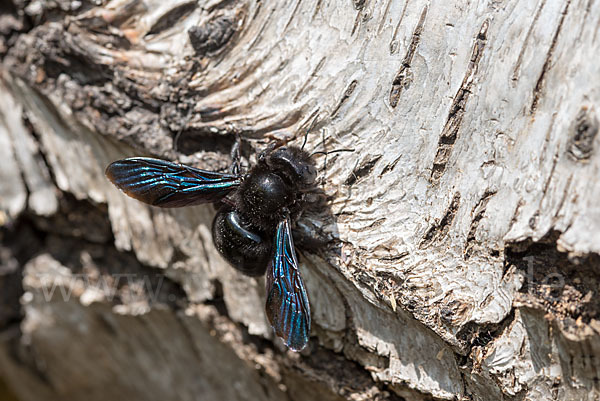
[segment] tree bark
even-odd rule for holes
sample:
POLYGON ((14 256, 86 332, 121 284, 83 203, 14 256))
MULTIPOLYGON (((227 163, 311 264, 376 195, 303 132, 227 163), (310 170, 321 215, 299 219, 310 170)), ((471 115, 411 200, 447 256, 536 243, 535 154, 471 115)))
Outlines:
POLYGON ((600 341, 600 234, 598 129, 600 28, 600 3, 593 0, 423 1, 283 2, 163 0, 63 1, 12 0, 0 7, 2 70, 0 102, 0 376, 21 400, 57 399, 354 400, 590 400, 599 399, 600 341), (123 196, 102 174, 109 162, 132 155, 151 155, 213 170, 226 169, 236 134, 243 138, 243 165, 251 166, 260 150, 275 142, 305 145, 311 151, 355 150, 315 156, 328 205, 302 215, 297 229, 327 245, 300 253, 301 268, 311 303, 313 329, 309 347, 299 355, 287 350, 274 336, 264 314, 264 278, 245 277, 224 263, 213 246, 210 231, 214 209, 211 205, 160 211, 123 196))

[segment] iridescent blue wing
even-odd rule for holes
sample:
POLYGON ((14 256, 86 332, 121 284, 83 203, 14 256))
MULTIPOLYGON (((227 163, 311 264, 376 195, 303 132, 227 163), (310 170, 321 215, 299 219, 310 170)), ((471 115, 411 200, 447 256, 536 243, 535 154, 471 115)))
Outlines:
POLYGON ((154 206, 167 207, 178 207, 218 201, 241 183, 241 177, 237 175, 206 171, 187 166, 158 159, 138 157, 115 161, 108 166, 105 173, 112 183, 128 195, 140 201, 154 206))
POLYGON ((274 253, 267 270, 267 293, 266 310, 267 316, 276 334, 281 337, 289 348, 295 351, 300 351, 305 347, 309 339, 311 318, 309 302, 304 284, 300 275, 292 237, 289 219, 287 218, 278 224, 274 243, 274 253))

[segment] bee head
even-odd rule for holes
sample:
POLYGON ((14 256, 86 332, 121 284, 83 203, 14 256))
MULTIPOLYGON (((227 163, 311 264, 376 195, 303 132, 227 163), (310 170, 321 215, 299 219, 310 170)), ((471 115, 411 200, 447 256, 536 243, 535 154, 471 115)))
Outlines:
POLYGON ((306 188, 313 185, 317 175, 317 171, 309 154, 297 147, 281 147, 264 154, 261 160, 274 172, 282 176, 282 178, 298 188, 306 188))

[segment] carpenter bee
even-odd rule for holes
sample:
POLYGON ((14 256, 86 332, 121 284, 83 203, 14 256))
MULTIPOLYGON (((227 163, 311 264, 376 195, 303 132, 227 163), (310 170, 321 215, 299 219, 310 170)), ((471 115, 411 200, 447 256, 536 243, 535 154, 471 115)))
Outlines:
POLYGON ((276 334, 294 351, 302 350, 308 342, 311 322, 309 301, 304 284, 299 272, 291 225, 305 208, 308 202, 306 195, 315 186, 316 170, 310 155, 298 147, 269 148, 258 156, 257 164, 246 173, 240 173, 239 158, 230 173, 213 172, 158 159, 139 157, 118 160, 108 166, 105 173, 111 182, 126 194, 149 205, 170 208, 214 202, 222 203, 212 223, 212 233, 214 244, 224 259, 235 268, 250 276, 258 276, 267 273, 267 285, 266 314, 276 334))

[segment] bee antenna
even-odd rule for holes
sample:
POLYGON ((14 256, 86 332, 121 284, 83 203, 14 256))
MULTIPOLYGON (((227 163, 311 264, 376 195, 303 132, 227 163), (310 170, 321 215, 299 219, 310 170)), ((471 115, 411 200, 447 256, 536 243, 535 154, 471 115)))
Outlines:
POLYGON ((310 118, 312 118, 312 120, 309 126, 306 131, 301 149, 302 150, 304 150, 304 148, 307 142, 308 136, 308 135, 315 125, 318 119, 318 115, 319 109, 317 108, 312 114, 310 118))
POLYGON ((337 150, 327 151, 316 151, 310 154, 311 158, 314 155, 320 154, 327 155, 335 153, 344 152, 353 152, 356 150, 354 149, 335 149, 337 150))
POLYGON ((309 131, 310 130, 307 130, 305 135, 304 138, 301 148, 301 150, 303 150, 307 142, 309 131))
POLYGON ((316 151, 309 155, 311 157, 317 154, 321 154, 325 155, 325 158, 323 166, 323 171, 326 171, 327 167, 327 157, 328 155, 333 153, 348 152, 353 152, 356 150, 352 149, 335 149, 337 150, 327 151, 316 151))

